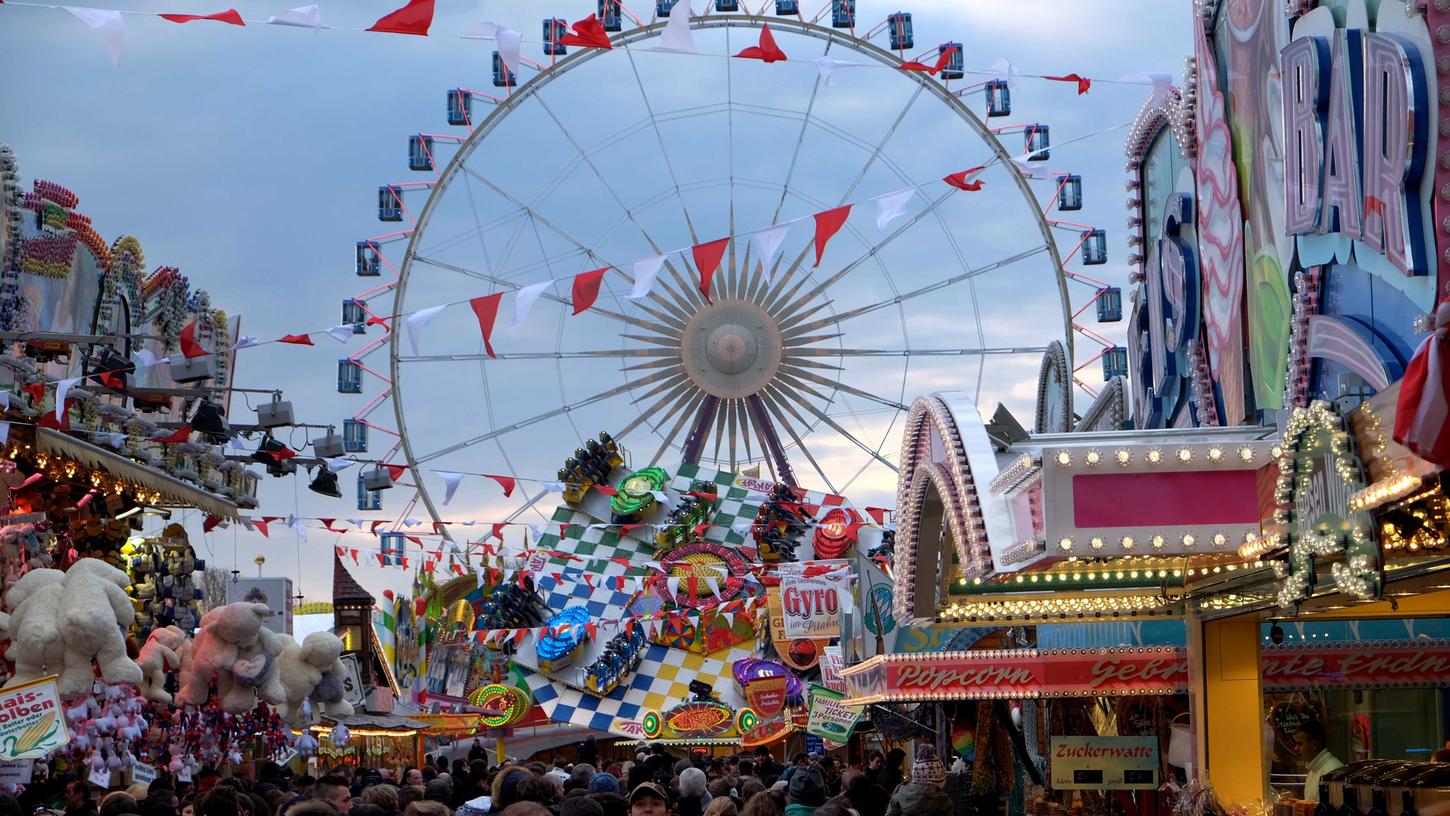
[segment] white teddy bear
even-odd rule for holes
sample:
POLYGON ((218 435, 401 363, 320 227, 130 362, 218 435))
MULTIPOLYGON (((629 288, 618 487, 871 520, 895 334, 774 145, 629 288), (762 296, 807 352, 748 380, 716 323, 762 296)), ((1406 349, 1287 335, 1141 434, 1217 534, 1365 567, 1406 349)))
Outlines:
POLYGON ((291 638, 282 636, 283 648, 263 688, 263 697, 276 706, 279 714, 287 722, 294 725, 308 725, 314 718, 305 714, 309 709, 317 714, 325 713, 331 716, 346 716, 353 713, 352 706, 344 700, 328 701, 320 699, 316 692, 326 674, 332 673, 340 679, 343 671, 339 658, 343 650, 343 641, 329 632, 312 632, 299 644, 291 638), (314 705, 308 706, 303 702, 311 698, 314 705))
POLYGON ((3 626, 12 643, 4 655, 17 665, 8 686, 43 677, 59 670, 64 659, 65 649, 58 625, 58 611, 63 590, 64 572, 52 569, 35 569, 25 573, 6 593, 4 598, 7 615, 3 626))
POLYGON ((65 635, 65 651, 58 684, 59 695, 66 697, 89 692, 94 684, 93 658, 99 668, 101 677, 106 683, 140 685, 143 679, 141 668, 127 656, 125 634, 135 621, 135 609, 125 590, 130 584, 128 575, 100 559, 84 558, 75 562, 64 574, 57 620, 65 635))
POLYGON ((216 608, 202 616, 199 631, 192 642, 190 655, 183 661, 175 703, 201 706, 208 698, 212 677, 216 675, 218 692, 223 709, 231 713, 244 713, 255 705, 254 687, 265 679, 271 656, 262 646, 263 621, 273 613, 266 604, 237 602, 216 608))
POLYGON ((167 670, 178 670, 182 664, 182 657, 190 643, 185 632, 175 626, 155 629, 140 650, 137 662, 145 675, 144 696, 147 700, 170 704, 172 697, 164 688, 167 670))

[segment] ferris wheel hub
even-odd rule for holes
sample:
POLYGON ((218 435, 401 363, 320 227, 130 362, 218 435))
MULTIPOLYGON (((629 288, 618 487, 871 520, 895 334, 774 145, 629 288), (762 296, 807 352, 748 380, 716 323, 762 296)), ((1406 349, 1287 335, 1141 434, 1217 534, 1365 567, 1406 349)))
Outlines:
POLYGON ((682 336, 681 357, 684 369, 693 382, 708 394, 725 399, 738 399, 759 392, 773 379, 781 361, 781 343, 777 321, 764 309, 752 302, 733 298, 718 300, 696 312, 682 336))

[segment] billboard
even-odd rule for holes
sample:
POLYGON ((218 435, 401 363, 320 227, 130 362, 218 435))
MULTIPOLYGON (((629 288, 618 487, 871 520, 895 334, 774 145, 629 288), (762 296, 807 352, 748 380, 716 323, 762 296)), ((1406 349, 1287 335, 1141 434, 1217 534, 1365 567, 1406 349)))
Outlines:
POLYGON ((265 621, 264 625, 274 632, 291 635, 293 631, 293 611, 292 607, 293 585, 290 578, 237 578, 228 583, 227 603, 240 602, 263 603, 273 610, 273 616, 265 621))

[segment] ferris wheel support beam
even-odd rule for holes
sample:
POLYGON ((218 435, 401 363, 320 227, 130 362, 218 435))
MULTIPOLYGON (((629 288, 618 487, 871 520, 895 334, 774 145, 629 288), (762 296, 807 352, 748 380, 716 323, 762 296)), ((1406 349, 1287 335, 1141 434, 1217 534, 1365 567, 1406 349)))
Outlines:
POLYGON ((786 417, 782 407, 798 420, 803 428, 809 427, 807 421, 798 414, 791 402, 782 400, 773 386, 760 395, 763 402, 794 442, 832 493, 839 492, 795 429, 786 417))
POLYGON ((698 462, 703 451, 705 440, 720 404, 719 398, 714 395, 708 395, 704 401, 687 437, 683 452, 684 461, 693 463, 698 462))
POLYGON ((782 482, 791 486, 797 486, 795 476, 763 401, 759 394, 751 394, 746 400, 750 416, 763 447, 767 451, 774 466, 778 479, 782 482))

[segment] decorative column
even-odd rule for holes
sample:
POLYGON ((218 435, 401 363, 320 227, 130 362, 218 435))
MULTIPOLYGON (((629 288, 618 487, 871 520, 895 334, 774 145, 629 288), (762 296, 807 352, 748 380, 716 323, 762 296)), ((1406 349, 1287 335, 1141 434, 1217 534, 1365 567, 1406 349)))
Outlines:
POLYGON ((1192 613, 1187 621, 1191 681, 1190 700, 1195 743, 1193 772, 1203 784, 1212 786, 1224 803, 1258 802, 1268 795, 1268 759, 1263 738, 1264 720, 1261 677, 1259 621, 1254 617, 1207 621, 1192 613))

